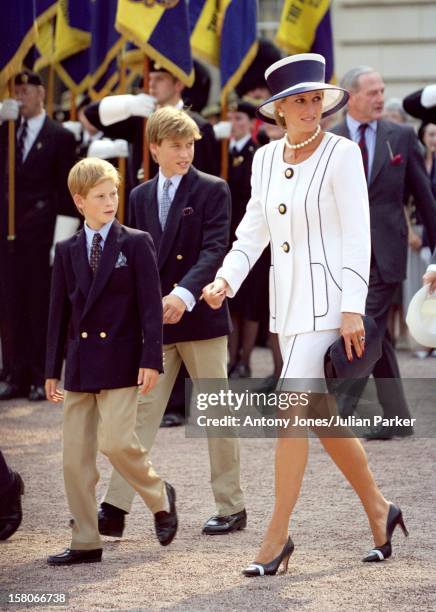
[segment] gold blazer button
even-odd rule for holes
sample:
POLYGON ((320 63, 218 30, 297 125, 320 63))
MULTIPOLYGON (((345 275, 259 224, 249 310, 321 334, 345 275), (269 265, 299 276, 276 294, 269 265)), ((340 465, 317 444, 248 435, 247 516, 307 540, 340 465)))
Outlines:
POLYGON ((178 285, 178 283, 173 283, 173 288, 176 288, 178 285))
POLYGON ((286 205, 282 203, 282 204, 279 205, 278 209, 280 214, 282 214, 282 215, 286 213, 287 209, 286 205))
POLYGON ((177 261, 178 260, 182 260, 183 259, 183 255, 179 254, 176 256, 177 261))
POLYGON ((285 253, 288 253, 290 250, 290 246, 288 242, 284 242, 281 247, 285 253))
POLYGON ((99 334, 101 339, 102 337, 103 339, 107 337, 107 336, 106 332, 103 331, 99 334))
POLYGON ((81 335, 82 338, 86 339, 88 337, 88 333, 86 332, 82 332, 81 335))
POLYGON ((288 179, 292 178, 294 174, 294 170, 291 168, 287 168, 285 171, 285 177, 288 179))

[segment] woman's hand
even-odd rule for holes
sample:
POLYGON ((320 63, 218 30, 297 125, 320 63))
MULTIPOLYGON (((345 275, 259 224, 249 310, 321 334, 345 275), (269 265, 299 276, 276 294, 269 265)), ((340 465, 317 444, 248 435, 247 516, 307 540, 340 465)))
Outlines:
POLYGON ((217 309, 221 307, 226 297, 229 286, 227 282, 222 278, 216 278, 213 282, 207 285, 203 289, 201 298, 205 300, 208 305, 213 309, 217 309))
POLYGON ((363 354, 365 346, 365 331, 361 314, 344 312, 342 315, 342 320, 340 332, 344 340, 345 350, 349 361, 353 361, 352 347, 353 347, 359 359, 363 354))

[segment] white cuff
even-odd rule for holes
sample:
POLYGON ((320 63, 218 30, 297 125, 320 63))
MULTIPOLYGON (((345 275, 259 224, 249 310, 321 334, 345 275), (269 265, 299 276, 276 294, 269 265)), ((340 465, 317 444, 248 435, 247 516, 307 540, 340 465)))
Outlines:
POLYGON ((429 272, 436 272, 436 264, 430 264, 427 268, 426 272, 428 273, 429 272))
POLYGON ((177 286, 171 292, 172 295, 175 295, 181 299, 185 304, 189 313, 192 311, 195 305, 196 301, 194 297, 190 291, 183 287, 177 286))

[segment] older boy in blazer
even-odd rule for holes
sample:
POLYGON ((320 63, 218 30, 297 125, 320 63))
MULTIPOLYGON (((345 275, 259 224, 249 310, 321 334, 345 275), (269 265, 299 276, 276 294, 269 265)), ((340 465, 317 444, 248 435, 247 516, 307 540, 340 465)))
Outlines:
MULTIPOLYGON (((158 176, 131 191, 130 201, 132 225, 151 234, 158 253, 158 264, 163 298, 164 326, 164 354, 165 372, 152 392, 145 397, 139 397, 137 434, 147 450, 151 448, 180 367, 184 363, 192 379, 227 379, 227 336, 230 330, 229 312, 226 303, 217 311, 213 311, 203 302, 199 301, 202 289, 210 277, 215 274, 226 251, 229 235, 231 199, 227 184, 221 179, 198 171, 191 166, 194 153, 194 142, 201 137, 197 125, 185 111, 168 106, 156 111, 147 122, 147 139, 152 154, 160 166, 158 176)), ((203 533, 211 535, 228 533, 246 527, 246 515, 239 473, 239 444, 237 438, 208 437, 212 488, 218 513, 209 519, 203 527, 203 533)), ((133 489, 114 471, 110 484, 99 514, 100 533, 121 537, 124 527, 124 516, 130 509, 134 494, 133 489)))
POLYGON ((103 160, 88 158, 75 165, 69 174, 68 185, 77 207, 85 218, 84 228, 71 238, 57 244, 54 264, 47 347, 46 376, 46 393, 49 400, 55 402, 63 401, 63 393, 57 389, 66 347, 65 392, 63 434, 63 458, 65 486, 70 509, 74 518, 71 547, 62 553, 48 557, 50 566, 100 561, 102 554, 97 518, 95 487, 98 477, 96 466, 97 449, 103 452, 140 495, 154 516, 156 533, 160 543, 165 546, 172 541, 177 529, 174 488, 156 474, 135 433, 138 384, 141 393, 146 394, 153 388, 162 369, 162 309, 158 275, 152 241, 146 233, 124 227, 115 219, 118 203, 118 176, 114 166, 103 160))

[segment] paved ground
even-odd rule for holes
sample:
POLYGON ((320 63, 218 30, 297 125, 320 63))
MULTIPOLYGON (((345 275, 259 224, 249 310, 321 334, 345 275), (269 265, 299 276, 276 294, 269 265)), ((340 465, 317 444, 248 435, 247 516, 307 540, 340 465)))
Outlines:
MULTIPOLYGON (((407 540, 395 532, 393 558, 384 564, 362 564, 360 558, 371 546, 370 532, 358 501, 315 439, 311 441, 310 457, 301 497, 290 530, 296 546, 286 576, 248 580, 241 575, 240 570, 253 559, 272 505, 274 440, 268 439, 242 440, 242 479, 246 493, 249 522, 247 530, 225 537, 209 538, 199 535, 202 523, 214 510, 208 479, 208 462, 205 440, 185 439, 184 429, 160 430, 153 458, 160 473, 177 487, 179 502, 180 530, 174 543, 165 550, 155 542, 151 518, 136 499, 123 541, 107 540, 104 545, 104 561, 100 564, 50 569, 45 562, 45 555, 63 550, 69 542, 68 511, 63 492, 61 466, 61 410, 45 402, 34 404, 16 400, 0 405, 0 446, 15 469, 19 470, 26 483, 23 525, 11 540, 0 544, 0 591, 17 593, 42 592, 69 594, 68 610, 119 610, 264 611, 288 610, 327 611, 426 611, 436 609, 435 581, 436 571, 435 536, 435 448, 434 439, 418 437, 399 441, 365 443, 373 471, 386 496, 400 504, 411 534, 407 540)), ((406 376, 436 377, 436 359, 416 360, 401 352, 402 372, 406 376)), ((264 349, 255 349, 254 372, 259 376, 267 374, 270 366, 269 352, 264 349)), ((100 495, 110 472, 106 460, 100 457, 101 481, 98 490, 100 495)), ((425 422, 430 426, 435 418, 428 411, 425 422)), ((0 610, 19 609, 2 603, 0 610)))

